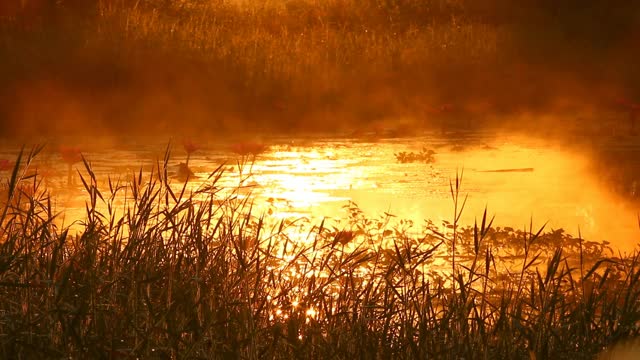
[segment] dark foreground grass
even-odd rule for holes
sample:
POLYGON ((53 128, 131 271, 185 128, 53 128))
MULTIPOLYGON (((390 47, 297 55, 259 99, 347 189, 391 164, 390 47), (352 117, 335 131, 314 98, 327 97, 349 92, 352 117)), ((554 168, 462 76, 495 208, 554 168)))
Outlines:
MULTIPOLYGON (((0 358, 181 358, 305 358, 398 358, 493 359, 500 358, 563 359, 592 358, 612 345, 638 335, 640 316, 640 254, 620 257, 609 256, 605 245, 573 238, 564 233, 493 228, 485 213, 479 225, 461 229, 455 218, 444 234, 428 223, 420 237, 411 234, 402 223, 392 228, 386 219, 367 219, 352 205, 349 225, 339 229, 322 222, 314 225, 304 220, 278 222, 253 212, 250 200, 233 194, 220 199, 220 169, 212 173, 207 185, 194 192, 176 191, 164 170, 154 174, 136 173, 129 181, 99 183, 87 161, 81 177, 87 193, 86 218, 72 230, 58 227, 49 195, 41 189, 38 177, 25 175, 36 151, 20 156, 7 184, 7 195, 0 210, 0 358)), ((451 183, 456 212, 462 212, 464 202, 457 198, 460 182, 451 183)))

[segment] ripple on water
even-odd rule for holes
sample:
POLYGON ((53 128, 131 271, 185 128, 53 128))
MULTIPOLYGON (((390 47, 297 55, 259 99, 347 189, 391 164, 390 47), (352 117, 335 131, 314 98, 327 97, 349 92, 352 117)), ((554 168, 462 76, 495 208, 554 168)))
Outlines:
MULTIPOLYGON (((368 216, 377 216, 386 212, 421 223, 423 219, 451 219, 453 215, 450 184, 463 171, 462 195, 469 195, 461 221, 469 225, 488 207, 490 214, 496 214, 496 226, 524 227, 533 217, 534 225, 549 222, 549 228, 565 228, 568 232, 577 234, 578 228, 585 237, 595 240, 606 239, 623 248, 630 248, 638 239, 637 209, 604 187, 592 170, 587 156, 532 141, 514 138, 493 139, 484 134, 476 134, 452 140, 426 137, 365 142, 325 139, 273 146, 257 158, 251 169, 252 175, 242 183, 236 157, 228 151, 228 146, 209 144, 191 155, 189 165, 197 177, 188 184, 188 189, 193 190, 205 183, 211 171, 226 162, 225 175, 218 184, 228 190, 242 185, 242 196, 253 196, 265 211, 270 207, 275 216, 296 216, 319 217, 344 213, 343 206, 353 200, 368 216), (429 164, 414 163, 399 164, 394 155, 399 152, 418 152, 423 148, 434 149, 436 162, 429 164), (533 171, 492 172, 496 170, 533 168, 533 171)), ((127 148, 103 148, 84 153, 99 178, 105 181, 107 176, 126 178, 141 168, 148 173, 162 157, 167 144, 143 145, 136 143, 127 148)), ((68 189, 65 185, 68 166, 58 160, 55 154, 45 154, 39 161, 52 169, 50 185, 63 199, 57 202, 59 208, 69 208, 68 218, 83 215, 85 194, 80 187, 68 189)), ((186 162, 186 153, 175 149, 170 165, 186 162)), ((16 157, 17 149, 2 148, 0 158, 16 157)), ((84 174, 82 163, 73 166, 84 174)), ((243 168, 243 176, 247 175, 249 167, 243 168)), ((175 188, 180 190, 181 184, 175 183, 175 188)))

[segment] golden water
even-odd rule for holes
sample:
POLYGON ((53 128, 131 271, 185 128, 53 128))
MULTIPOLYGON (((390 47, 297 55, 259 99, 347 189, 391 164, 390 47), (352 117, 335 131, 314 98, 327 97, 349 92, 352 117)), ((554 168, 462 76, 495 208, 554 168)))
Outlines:
MULTIPOLYGON (((273 217, 305 217, 318 220, 324 217, 340 220, 349 216, 344 207, 352 200, 369 217, 379 217, 386 213, 412 220, 419 231, 424 219, 430 219, 437 225, 453 219, 453 205, 450 189, 450 180, 455 182, 456 174, 462 174, 461 197, 469 195, 460 223, 468 225, 481 218, 486 205, 490 216, 495 215, 494 226, 528 227, 531 220, 535 229, 546 223, 548 230, 562 228, 577 237, 578 231, 588 240, 608 240, 616 247, 625 250, 633 249, 640 239, 636 206, 608 188, 600 178, 588 156, 536 140, 513 137, 492 138, 484 134, 475 133, 461 136, 456 139, 427 136, 404 139, 357 140, 353 139, 262 139, 269 149, 257 157, 251 168, 242 169, 243 175, 252 174, 243 183, 246 187, 242 195, 255 198, 255 211, 270 213, 273 217), (423 148, 436 150, 435 162, 401 164, 394 155, 400 152, 418 152, 423 148), (495 171, 525 169, 528 171, 495 171)), ((99 179, 106 180, 107 175, 125 180, 140 168, 149 169, 157 157, 161 157, 167 143, 147 141, 121 145, 92 145, 91 141, 81 145, 84 155, 91 163, 99 179)), ((230 144, 217 141, 200 141, 201 149, 192 154, 189 164, 198 178, 188 183, 188 189, 195 189, 204 182, 211 171, 225 162, 225 175, 219 183, 230 189, 238 187, 240 175, 237 164, 238 156, 229 151, 230 144)), ((83 216, 86 195, 78 184, 72 191, 66 190, 66 165, 61 162, 55 148, 40 157, 36 165, 49 169, 47 183, 57 195, 55 203, 58 210, 65 210, 65 224, 83 216)), ((169 165, 174 166, 186 160, 186 154, 177 141, 169 165)), ((10 159, 16 155, 16 148, 5 147, 0 157, 10 159)), ((82 170, 82 164, 75 164, 74 168, 82 170)))

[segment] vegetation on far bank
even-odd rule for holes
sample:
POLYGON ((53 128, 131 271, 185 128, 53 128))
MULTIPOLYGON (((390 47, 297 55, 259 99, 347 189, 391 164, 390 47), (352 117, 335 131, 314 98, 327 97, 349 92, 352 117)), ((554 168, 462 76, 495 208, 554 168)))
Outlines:
POLYGON ((554 113, 565 115, 570 127, 611 129, 611 123, 626 129, 627 110, 618 100, 637 102, 640 95, 638 66, 638 5, 633 2, 613 6, 602 0, 587 6, 575 2, 519 1, 415 0, 338 0, 226 1, 192 0, 73 0, 9 1, 0 3, 0 130, 3 134, 127 132, 131 133, 166 132, 200 133, 322 131, 376 132, 390 128, 398 132, 421 128, 476 128, 491 124, 540 127, 545 119, 527 114, 554 113), (525 121, 515 114, 529 116, 525 121))

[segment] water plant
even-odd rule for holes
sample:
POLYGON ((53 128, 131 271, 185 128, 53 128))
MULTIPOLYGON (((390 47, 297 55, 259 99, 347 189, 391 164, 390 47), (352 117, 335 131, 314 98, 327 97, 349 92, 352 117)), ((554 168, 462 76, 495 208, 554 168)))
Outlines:
POLYGON ((427 164, 435 162, 435 156, 436 152, 434 150, 425 148, 423 146, 423 149, 417 153, 413 152, 400 152, 394 154, 396 158, 397 162, 405 164, 406 163, 412 163, 416 162, 427 163, 427 164))
POLYGON ((73 171, 72 166, 77 163, 82 161, 82 156, 81 151, 79 147, 71 146, 63 146, 65 145, 59 147, 59 153, 62 160, 66 163, 68 167, 67 176, 67 184, 71 186, 74 182, 73 179, 73 171))
POLYGON ((183 140, 183 147, 185 151, 187 154, 186 162, 186 166, 188 167, 190 158, 193 153, 202 148, 201 147, 201 146, 197 144, 192 140, 190 139, 187 139, 183 140))
POLYGON ((239 142, 231 144, 230 149, 232 152, 243 157, 250 156, 254 157, 262 153, 268 149, 268 146, 264 144, 259 142, 246 141, 244 142, 239 142))

